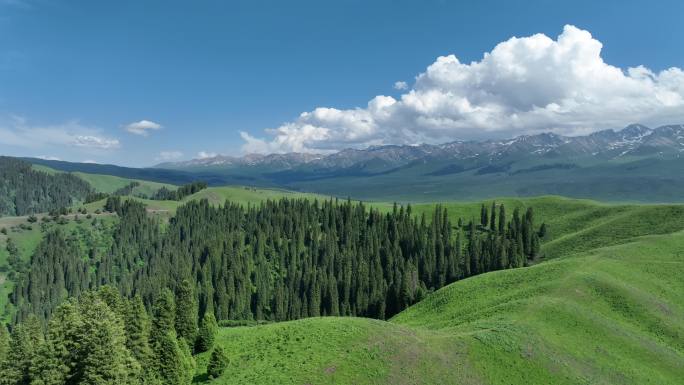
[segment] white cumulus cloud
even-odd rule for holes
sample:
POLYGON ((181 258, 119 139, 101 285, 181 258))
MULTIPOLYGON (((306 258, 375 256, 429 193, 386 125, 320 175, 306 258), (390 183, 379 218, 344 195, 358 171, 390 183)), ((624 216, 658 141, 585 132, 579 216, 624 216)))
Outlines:
POLYGON ((138 135, 147 136, 150 131, 158 130, 162 128, 160 124, 152 121, 143 119, 139 121, 130 123, 124 127, 128 132, 138 135))
POLYGON ((403 81, 398 81, 394 83, 394 89, 399 90, 404 90, 408 89, 408 85, 407 82, 403 81))
MULTIPOLYGON (((547 131, 570 135, 606 128, 619 128, 633 122, 648 124, 681 123, 684 119, 684 70, 674 67, 657 72, 642 66, 623 69, 606 63, 601 56, 602 44, 587 31, 568 24, 555 40, 543 34, 519 38, 515 37, 500 43, 478 61, 463 63, 454 55, 438 57, 425 71, 417 76, 414 85, 399 97, 376 96, 363 107, 344 110, 326 107, 319 107, 273 129, 267 129, 265 139, 242 133, 244 152, 279 152, 294 151, 323 152, 348 147, 363 147, 375 144, 411 144, 423 142, 433 143, 459 139, 512 136, 520 134, 547 131)), ((394 88, 402 89, 404 85, 398 82, 394 88)))
POLYGON ((197 153, 197 158, 200 159, 212 158, 218 156, 218 154, 214 152, 202 151, 201 151, 197 153))

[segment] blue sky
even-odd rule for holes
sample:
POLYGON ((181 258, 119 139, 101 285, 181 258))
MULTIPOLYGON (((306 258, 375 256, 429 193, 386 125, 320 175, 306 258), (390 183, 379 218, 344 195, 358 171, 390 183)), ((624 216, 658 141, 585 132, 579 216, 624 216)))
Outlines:
POLYGON ((682 123, 684 86, 680 72, 660 72, 683 67, 684 1, 523 1, 250 1, 84 1, 0 0, 0 154, 53 157, 65 160, 148 166, 167 159, 185 159, 213 153, 236 155, 246 152, 298 151, 322 152, 389 142, 412 143, 488 137, 503 137, 546 129, 569 134, 616 126, 634 118, 648 124, 682 123), (591 74, 596 80, 618 85, 605 92, 566 76, 566 82, 545 88, 546 83, 584 66, 568 68, 561 62, 595 62, 597 42, 603 43, 599 58, 609 66, 591 74), (535 38, 502 47, 489 64, 482 55, 513 36, 528 37, 543 33, 548 39, 535 38), (505 60, 510 57, 527 75, 498 75, 498 69, 512 70, 505 60), (568 94, 593 100, 593 104, 579 108, 568 94), (625 80, 612 77, 610 68, 619 68, 626 76, 625 80), (625 104, 643 106, 632 115, 625 114, 625 104), (648 70, 629 72, 628 68, 639 66, 648 70), (427 105, 437 95, 440 105, 427 105), (470 67, 472 60, 484 64, 470 67))

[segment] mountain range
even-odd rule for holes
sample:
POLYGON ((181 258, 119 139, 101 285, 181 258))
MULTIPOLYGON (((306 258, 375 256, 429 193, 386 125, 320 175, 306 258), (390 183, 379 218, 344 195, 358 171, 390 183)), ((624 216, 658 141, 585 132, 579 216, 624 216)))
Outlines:
POLYGON ((275 187, 369 200, 425 201, 439 199, 467 200, 498 196, 525 196, 552 194, 609 201, 682 202, 684 198, 680 193, 684 188, 684 125, 668 125, 652 128, 639 124, 633 124, 619 130, 605 130, 582 136, 563 136, 547 132, 534 135, 525 135, 507 140, 457 141, 442 144, 392 145, 375 146, 364 149, 347 149, 331 154, 288 153, 282 154, 249 154, 242 157, 219 156, 172 163, 162 163, 152 168, 142 169, 97 165, 87 165, 32 159, 33 163, 42 163, 57 169, 100 173, 180 184, 198 178, 212 185, 235 184, 265 187, 275 187))
POLYGON ((229 168, 263 166, 279 169, 295 169, 305 166, 315 169, 341 169, 356 166, 363 162, 381 162, 389 165, 398 166, 419 160, 431 161, 448 159, 463 161, 496 162, 512 157, 541 157, 550 158, 562 156, 596 156, 606 159, 611 159, 634 155, 640 156, 667 153, 678 155, 684 151, 684 125, 666 125, 654 129, 638 124, 632 124, 621 130, 605 130, 584 136, 563 136, 550 133, 519 136, 511 140, 495 141, 457 141, 436 145, 427 144, 415 145, 393 145, 373 146, 366 149, 347 149, 328 155, 304 153, 262 154, 248 154, 242 157, 236 157, 221 155, 180 162, 163 163, 154 167, 176 169, 200 169, 204 167, 222 167, 229 168))

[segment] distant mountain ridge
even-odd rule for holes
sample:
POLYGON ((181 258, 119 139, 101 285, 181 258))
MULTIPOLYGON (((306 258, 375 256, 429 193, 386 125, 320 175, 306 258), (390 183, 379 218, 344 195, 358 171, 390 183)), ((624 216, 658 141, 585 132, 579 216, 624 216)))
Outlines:
POLYGON ((260 155, 253 154, 242 157, 221 156, 159 165, 154 168, 132 168, 31 159, 29 161, 65 171, 79 171, 176 184, 204 181, 212 186, 227 185, 242 185, 258 187, 271 187, 366 200, 393 201, 478 200, 504 196, 515 197, 555 195, 615 202, 684 202, 684 125, 668 125, 652 128, 634 123, 620 130, 605 130, 582 136, 563 136, 552 133, 519 136, 508 140, 458 141, 436 145, 387 145, 358 149, 347 149, 328 155, 295 153, 260 155))
POLYGON ((645 155, 659 153, 678 154, 684 152, 684 125, 666 125, 653 129, 640 124, 632 124, 620 130, 605 130, 582 136, 563 136, 552 133, 543 133, 532 135, 523 135, 509 140, 457 141, 436 145, 427 144, 415 145, 387 145, 375 146, 364 149, 345 149, 329 155, 302 153, 268 154, 249 154, 242 157, 235 157, 222 155, 179 162, 162 163, 154 167, 172 169, 200 169, 206 167, 267 167, 277 170, 285 170, 303 167, 310 169, 335 169, 351 167, 362 162, 374 161, 396 166, 401 166, 422 159, 428 161, 438 159, 495 161, 515 156, 582 156, 589 155, 609 159, 631 155, 645 155))

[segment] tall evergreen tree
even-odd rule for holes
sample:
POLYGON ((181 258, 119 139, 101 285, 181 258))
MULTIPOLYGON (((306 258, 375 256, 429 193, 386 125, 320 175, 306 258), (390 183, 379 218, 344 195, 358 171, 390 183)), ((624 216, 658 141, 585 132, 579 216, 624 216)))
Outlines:
POLYGON ((126 333, 126 345, 136 359, 143 367, 143 369, 149 368, 151 363, 152 353, 149 343, 150 337, 150 321, 142 300, 141 295, 136 295, 129 303, 125 325, 126 333))
POLYGON ((82 315, 83 329, 79 339, 81 353, 84 357, 82 362, 83 368, 81 384, 135 384, 139 381, 141 369, 139 364, 126 347, 126 336, 123 321, 107 304, 94 295, 90 297, 86 295, 79 309, 82 315))
POLYGON ((201 321, 196 345, 196 352, 205 352, 209 350, 213 347, 215 339, 216 334, 218 330, 217 322, 213 313, 211 312, 206 312, 203 317, 201 321))
POLYGON ((176 306, 175 327, 178 337, 186 340, 188 344, 194 345, 197 333, 197 320, 198 316, 197 303, 194 291, 194 286, 188 279, 183 279, 176 291, 176 297, 175 302, 176 306))
POLYGON ((0 384, 5 385, 17 385, 30 384, 31 380, 30 371, 37 358, 37 353, 42 350, 42 346, 44 342, 44 338, 38 318, 34 316, 29 316, 25 321, 15 327, 12 331, 9 350, 7 357, 1 371, 0 384))
POLYGON ((186 356, 179 345, 174 325, 175 317, 175 307, 173 294, 170 290, 164 289, 157 299, 155 306, 150 340, 153 354, 152 362, 159 379, 163 384, 170 385, 184 385, 189 383, 184 371, 187 366, 186 356))
POLYGON ((489 223, 488 216, 488 212, 486 207, 484 203, 481 206, 481 220, 480 224, 484 227, 486 227, 489 223))
POLYGON ((6 326, 4 324, 0 324, 0 368, 2 367, 8 354, 10 345, 10 336, 6 326))
POLYGON ((207 374, 209 379, 213 379, 217 378, 221 376, 225 370, 229 362, 228 358, 225 353, 221 346, 216 346, 213 350, 208 363, 207 368, 207 374))

